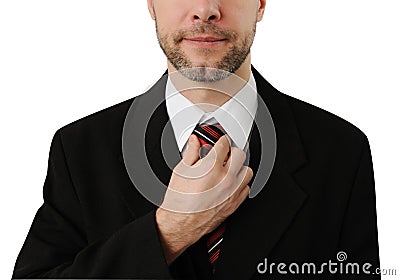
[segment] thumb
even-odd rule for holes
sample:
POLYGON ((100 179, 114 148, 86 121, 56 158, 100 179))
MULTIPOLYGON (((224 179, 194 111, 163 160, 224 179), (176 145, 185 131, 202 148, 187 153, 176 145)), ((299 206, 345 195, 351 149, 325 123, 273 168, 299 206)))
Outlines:
POLYGON ((188 142, 188 146, 182 158, 182 159, 185 164, 190 166, 197 162, 199 158, 199 155, 200 143, 196 135, 192 134, 189 138, 188 142))

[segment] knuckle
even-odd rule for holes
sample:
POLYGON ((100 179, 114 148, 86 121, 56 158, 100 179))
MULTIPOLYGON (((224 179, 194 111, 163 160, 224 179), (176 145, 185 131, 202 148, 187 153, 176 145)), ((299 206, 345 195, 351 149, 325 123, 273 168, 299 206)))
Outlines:
POLYGON ((237 147, 233 147, 232 150, 234 151, 239 155, 243 157, 245 154, 245 152, 241 149, 237 147))
POLYGON ((243 150, 239 149, 241 148, 233 147, 231 151, 231 155, 235 161, 244 162, 246 158, 246 154, 243 150))

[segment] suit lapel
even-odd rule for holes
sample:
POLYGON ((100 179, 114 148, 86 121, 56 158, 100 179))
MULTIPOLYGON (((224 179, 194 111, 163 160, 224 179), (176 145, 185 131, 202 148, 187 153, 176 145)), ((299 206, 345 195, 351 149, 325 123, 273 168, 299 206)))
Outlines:
MULTIPOLYGON (((247 199, 227 220, 227 228, 224 235, 219 262, 216 270, 215 279, 249 279, 257 270, 257 265, 267 257, 291 223, 305 201, 307 195, 296 182, 295 178, 299 168, 306 163, 306 158, 290 107, 285 96, 277 91, 253 68, 252 70, 257 84, 257 90, 262 99, 266 104, 271 114, 275 126, 277 141, 277 150, 275 162, 272 172, 265 186, 257 196, 251 199, 247 199)), ((260 132, 255 127, 251 136, 250 147, 251 154, 249 166, 256 172, 259 166, 260 156, 260 132)), ((266 139, 265 134, 261 139, 266 139)))
MULTIPOLYGON (((165 100, 161 101, 160 105, 155 111, 148 125, 146 133, 146 151, 148 160, 152 168, 155 173, 165 186, 168 186, 170 178, 172 174, 172 169, 177 165, 181 158, 171 123, 168 116, 165 100)), ((162 95, 164 99, 164 92, 163 92, 157 94, 162 95)))
MULTIPOLYGON (((121 186, 122 198, 134 217, 139 217, 156 208, 154 204, 147 199, 148 195, 143 196, 143 191, 149 184, 153 186, 168 185, 172 173, 172 169, 180 160, 180 155, 166 109, 165 98, 165 87, 168 75, 163 75, 163 77, 151 88, 145 93, 134 98, 126 117, 123 128, 123 139, 122 143, 124 164, 133 185, 132 184, 121 186), (140 193, 137 188, 140 182, 140 193)), ((155 200, 158 204, 162 202, 164 192, 157 191, 159 194, 155 200)))

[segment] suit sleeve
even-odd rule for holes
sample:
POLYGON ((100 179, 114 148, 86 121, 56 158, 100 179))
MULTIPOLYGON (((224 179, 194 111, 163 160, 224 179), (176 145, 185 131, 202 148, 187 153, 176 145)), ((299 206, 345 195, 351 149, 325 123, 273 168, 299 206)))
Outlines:
POLYGON ((47 176, 44 184, 43 193, 44 202, 37 212, 26 239, 17 259, 13 274, 13 279, 24 278, 126 278, 168 279, 172 278, 162 250, 155 218, 155 212, 153 211, 125 225, 107 238, 88 244, 85 234, 85 229, 78 197, 73 186, 66 162, 59 130, 57 131, 52 141, 49 158, 47 176))
POLYGON ((348 259, 343 263, 358 263, 360 274, 354 275, 348 273, 338 278, 341 279, 381 279, 380 275, 376 271, 380 264, 379 257, 377 222, 376 206, 375 187, 372 159, 369 143, 367 138, 363 133, 362 151, 357 172, 355 177, 353 186, 347 208, 341 232, 339 248, 338 252, 342 251, 346 253, 348 259), (362 269, 365 263, 366 272, 362 269))

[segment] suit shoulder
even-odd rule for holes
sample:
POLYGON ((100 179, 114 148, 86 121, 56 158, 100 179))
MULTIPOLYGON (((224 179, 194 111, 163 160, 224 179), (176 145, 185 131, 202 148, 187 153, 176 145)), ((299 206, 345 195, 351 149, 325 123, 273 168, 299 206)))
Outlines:
POLYGON ((124 101, 91 114, 75 121, 60 128, 58 132, 63 135, 82 136, 86 134, 90 134, 102 132, 109 133, 115 133, 116 130, 120 130, 122 133, 123 124, 127 113, 135 97, 124 101))
POLYGON ((288 95, 284 94, 287 98, 295 118, 301 134, 305 137, 310 134, 317 139, 326 141, 330 139, 331 141, 351 143, 358 143, 368 141, 366 134, 362 130, 352 123, 333 113, 309 103, 288 95))

